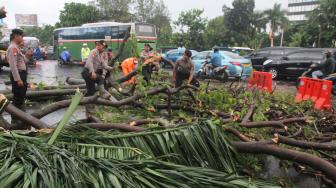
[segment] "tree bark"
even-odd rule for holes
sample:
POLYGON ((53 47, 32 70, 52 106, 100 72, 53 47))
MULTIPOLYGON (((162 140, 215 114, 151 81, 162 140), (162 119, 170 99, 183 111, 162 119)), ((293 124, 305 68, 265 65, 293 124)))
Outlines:
POLYGON ((248 143, 240 142, 231 142, 232 146, 240 153, 266 154, 271 155, 277 157, 281 159, 288 160, 304 164, 324 173, 327 177, 336 183, 336 166, 329 162, 313 155, 302 152, 292 150, 279 147, 275 145, 260 144, 259 142, 248 143))
MULTIPOLYGON (((41 118, 47 115, 60 109, 68 107, 71 103, 71 99, 67 99, 69 100, 64 100, 56 102, 45 107, 40 110, 36 111, 34 111, 31 115, 35 117, 36 118, 41 118)), ((97 96, 92 96, 90 97, 86 97, 82 98, 81 102, 79 103, 82 105, 86 104, 90 104, 94 103, 97 99, 97 96)))
MULTIPOLYGON (((57 89, 53 90, 45 90, 37 91, 39 90, 33 91, 28 91, 26 95, 26 98, 31 100, 44 98, 47 97, 55 97, 68 95, 72 95, 76 93, 76 89, 57 89)), ((12 99, 13 95, 14 94, 8 94, 6 95, 7 99, 12 99)), ((82 89, 79 91, 83 92, 86 91, 82 89)))
POLYGON ((293 139, 289 138, 277 134, 274 136, 278 138, 278 142, 284 144, 288 145, 305 149, 321 150, 330 151, 336 151, 336 145, 332 143, 323 143, 309 142, 298 140, 293 139))
POLYGON ((37 129, 41 129, 49 127, 48 126, 47 124, 40 120, 27 113, 26 113, 21 110, 17 108, 13 105, 12 104, 8 104, 8 105, 5 109, 5 111, 12 115, 16 116, 17 118, 26 123, 32 126, 37 129))
POLYGON ((141 132, 146 130, 145 128, 134 126, 130 126, 127 124, 118 124, 100 123, 88 123, 86 124, 82 124, 82 126, 85 126, 102 131, 117 130, 128 132, 141 132))
MULTIPOLYGON (((82 105, 87 104, 93 104, 109 106, 118 107, 125 105, 133 104, 133 103, 147 95, 154 95, 160 93, 166 93, 169 88, 165 87, 160 87, 158 88, 154 88, 145 93, 138 93, 130 97, 117 101, 118 100, 112 101, 106 100, 99 98, 96 96, 89 97, 85 97, 81 100, 80 104, 82 105)), ((56 111, 60 109, 68 107, 72 101, 69 99, 65 100, 59 101, 49 105, 38 111, 33 112, 31 115, 37 118, 41 118, 46 115, 56 111)), ((183 87, 175 88, 171 89, 171 93, 174 94, 179 92, 184 89, 190 88, 192 89, 196 89, 192 86, 181 86, 183 87)))
POLYGON ((67 77, 65 81, 67 83, 65 84, 74 85, 85 85, 85 83, 84 79, 79 79, 68 77, 67 77))
POLYGON ((238 131, 237 129, 229 127, 230 128, 227 128, 223 129, 227 132, 231 133, 240 139, 241 141, 246 142, 251 142, 251 140, 247 137, 238 131))
POLYGON ((269 121, 251 122, 242 122, 240 125, 247 128, 258 128, 267 127, 282 128, 287 129, 287 126, 285 124, 297 122, 305 122, 306 120, 306 118, 304 117, 301 117, 297 118, 290 118, 282 120, 276 121, 269 121))

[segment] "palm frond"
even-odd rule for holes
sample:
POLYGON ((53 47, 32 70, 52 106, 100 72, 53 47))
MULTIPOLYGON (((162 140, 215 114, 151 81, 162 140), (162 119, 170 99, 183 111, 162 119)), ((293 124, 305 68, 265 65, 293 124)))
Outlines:
MULTIPOLYGON (((241 177, 234 173, 229 173, 207 168, 184 166, 152 159, 134 160, 119 160, 113 159, 88 157, 88 156, 75 153, 63 148, 57 147, 57 145, 49 145, 44 142, 39 142, 38 140, 26 139, 23 137, 12 139, 2 137, 2 141, 0 145, 0 183, 2 187, 104 187, 201 187, 239 187, 243 188, 248 187, 270 187, 273 185, 263 182, 255 181, 245 177, 241 177)), ((87 147, 98 147, 95 145, 88 145, 80 144, 80 146, 87 147)), ((121 148, 126 150, 132 148, 121 148)))
POLYGON ((86 128, 83 127, 77 130, 65 132, 59 138, 62 142, 87 143, 102 144, 112 146, 137 148, 151 156, 167 161, 183 165, 205 167, 207 167, 231 173, 236 172, 235 166, 237 165, 236 157, 236 153, 227 140, 227 136, 221 126, 214 125, 210 121, 195 125, 185 126, 172 129, 156 130, 137 133, 126 133, 114 132, 106 133, 93 130, 85 131, 86 128), (78 133, 81 130, 85 133, 78 133), (84 134, 85 137, 81 136, 84 134))

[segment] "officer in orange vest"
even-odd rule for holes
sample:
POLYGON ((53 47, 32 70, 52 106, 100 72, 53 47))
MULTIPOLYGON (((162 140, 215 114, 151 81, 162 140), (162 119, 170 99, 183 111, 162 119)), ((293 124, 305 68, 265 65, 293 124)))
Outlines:
MULTIPOLYGON (((130 57, 132 58, 128 58, 124 60, 121 64, 123 75, 125 76, 127 75, 137 68, 138 64, 138 59, 134 57, 130 57)), ((126 82, 129 84, 135 83, 135 76, 134 76, 129 80, 126 82)))

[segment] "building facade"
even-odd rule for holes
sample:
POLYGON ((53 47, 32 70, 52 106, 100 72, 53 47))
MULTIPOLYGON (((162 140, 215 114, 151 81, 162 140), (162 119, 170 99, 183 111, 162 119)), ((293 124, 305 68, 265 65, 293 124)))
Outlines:
POLYGON ((319 6, 318 0, 288 0, 288 11, 287 15, 289 20, 292 21, 303 21, 308 19, 307 15, 310 13, 319 6))

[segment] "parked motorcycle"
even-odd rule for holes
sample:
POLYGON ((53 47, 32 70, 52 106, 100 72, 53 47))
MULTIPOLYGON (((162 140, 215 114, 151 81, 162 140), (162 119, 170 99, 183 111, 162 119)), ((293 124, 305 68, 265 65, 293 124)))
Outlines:
POLYGON ((44 51, 42 50, 40 50, 42 49, 38 47, 34 50, 33 55, 33 59, 36 61, 44 60, 46 59, 46 55, 44 51))
POLYGON ((207 58, 205 62, 206 63, 203 63, 201 68, 197 73, 196 77, 202 80, 203 79, 214 79, 218 80, 222 82, 226 82, 228 79, 228 75, 226 71, 226 69, 229 67, 225 66, 219 66, 211 68, 210 72, 211 73, 207 74, 206 68, 210 61, 210 58, 207 58))
MULTIPOLYGON (((326 76, 321 76, 317 79, 327 80, 332 81, 332 91, 331 91, 334 96, 336 96, 336 73, 331 74, 326 76)), ((312 78, 312 74, 313 72, 318 70, 318 64, 312 64, 310 68, 301 75, 301 77, 305 77, 312 78)), ((299 87, 300 81, 300 76, 297 80, 296 85, 297 89, 299 87)))

